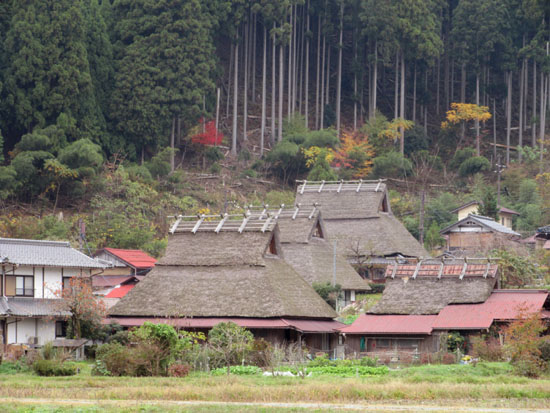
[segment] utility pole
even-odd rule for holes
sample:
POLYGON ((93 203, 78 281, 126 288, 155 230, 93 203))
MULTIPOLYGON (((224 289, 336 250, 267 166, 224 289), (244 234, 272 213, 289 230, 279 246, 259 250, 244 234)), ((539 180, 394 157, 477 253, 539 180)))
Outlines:
POLYGON ((497 207, 500 207, 500 203, 501 185, 501 176, 502 172, 506 167, 506 165, 502 164, 501 165, 501 161, 500 154, 497 159, 498 159, 496 165, 495 165, 497 169, 493 172, 497 173, 497 207))

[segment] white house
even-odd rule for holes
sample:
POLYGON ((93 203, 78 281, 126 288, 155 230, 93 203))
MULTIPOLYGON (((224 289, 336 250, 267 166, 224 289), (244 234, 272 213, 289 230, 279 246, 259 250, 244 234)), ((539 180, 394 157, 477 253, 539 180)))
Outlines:
POLYGON ((109 265, 103 261, 91 258, 75 249, 67 242, 0 238, 0 344, 25 344, 41 346, 45 343, 65 336, 66 325, 63 320, 67 313, 63 312, 58 304, 60 290, 67 287, 71 277, 90 277, 103 271, 109 265))

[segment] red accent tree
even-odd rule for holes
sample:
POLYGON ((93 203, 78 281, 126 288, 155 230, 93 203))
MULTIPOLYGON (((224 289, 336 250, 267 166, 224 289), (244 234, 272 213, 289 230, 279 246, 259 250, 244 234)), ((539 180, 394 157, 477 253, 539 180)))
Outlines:
MULTIPOLYGON (((202 145, 213 146, 219 145, 222 141, 224 137, 222 133, 217 130, 215 125, 215 121, 211 120, 204 125, 204 132, 195 135, 191 138, 193 143, 197 143, 202 145)), ((201 118, 200 122, 201 124, 205 121, 201 118)))

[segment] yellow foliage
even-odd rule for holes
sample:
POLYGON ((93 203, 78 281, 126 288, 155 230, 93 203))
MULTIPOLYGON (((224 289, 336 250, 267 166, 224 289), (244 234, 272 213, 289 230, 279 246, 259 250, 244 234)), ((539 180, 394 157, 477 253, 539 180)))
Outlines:
POLYGON ((322 148, 315 146, 313 146, 309 148, 302 148, 301 150, 306 160, 306 166, 309 168, 313 167, 317 160, 320 155, 324 154, 325 158, 329 164, 334 159, 334 155, 331 150, 326 150, 326 148, 322 148))
POLYGON ((396 118, 389 122, 387 128, 381 132, 381 135, 391 140, 395 140, 401 137, 401 128, 405 131, 411 129, 414 125, 414 121, 407 120, 400 118, 396 118))
POLYGON ((446 121, 442 122, 441 127, 444 129, 449 127, 454 124, 475 120, 482 122, 491 119, 491 114, 487 106, 481 106, 474 104, 453 102, 451 105, 451 110, 447 111, 446 121))

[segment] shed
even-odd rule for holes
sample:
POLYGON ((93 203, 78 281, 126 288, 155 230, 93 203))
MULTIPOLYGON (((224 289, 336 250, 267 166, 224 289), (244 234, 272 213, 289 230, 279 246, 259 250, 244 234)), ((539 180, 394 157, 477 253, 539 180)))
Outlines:
POLYGON ((96 252, 94 256, 110 263, 113 266, 105 271, 105 275, 145 275, 154 267, 157 260, 141 250, 109 248, 106 247, 96 252))

